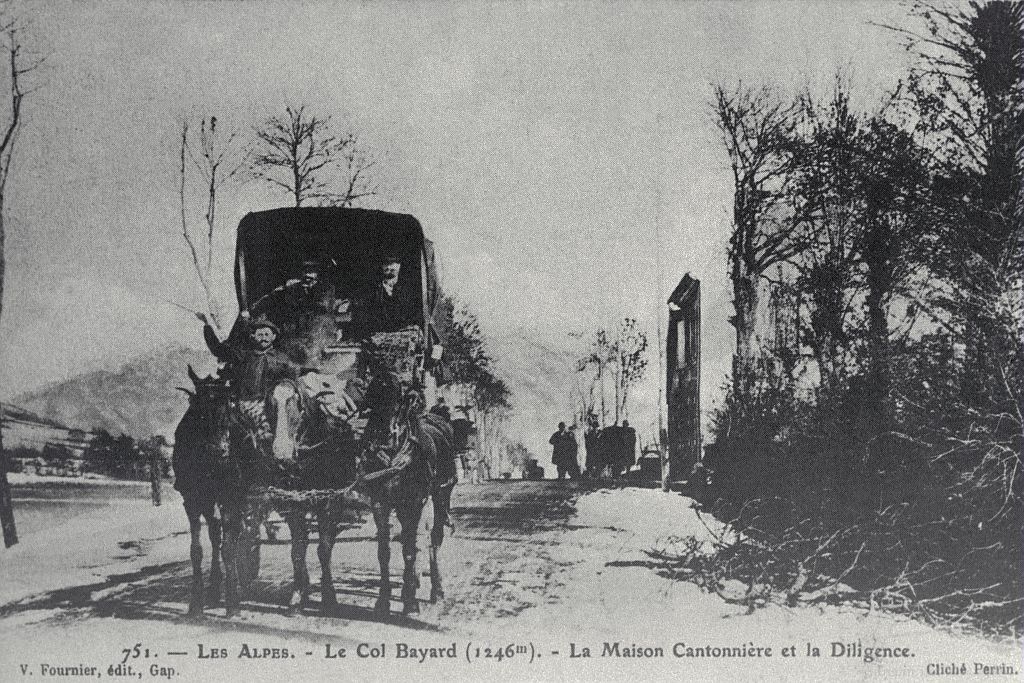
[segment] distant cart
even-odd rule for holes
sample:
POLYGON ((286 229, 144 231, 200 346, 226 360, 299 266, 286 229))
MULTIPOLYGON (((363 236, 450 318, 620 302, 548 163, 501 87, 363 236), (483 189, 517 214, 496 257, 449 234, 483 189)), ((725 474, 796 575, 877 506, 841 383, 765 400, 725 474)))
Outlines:
POLYGON ((642 480, 649 481, 659 481, 662 477, 662 458, 660 448, 656 445, 650 445, 643 448, 638 461, 640 476, 642 480))

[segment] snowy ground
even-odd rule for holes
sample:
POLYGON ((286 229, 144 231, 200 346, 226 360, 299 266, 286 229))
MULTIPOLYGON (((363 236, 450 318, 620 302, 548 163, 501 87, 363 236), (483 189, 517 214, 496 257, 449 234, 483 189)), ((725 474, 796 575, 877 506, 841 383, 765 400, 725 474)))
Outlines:
POLYGON ((42 486, 53 487, 102 485, 120 487, 142 487, 149 488, 149 482, 118 479, 91 473, 76 477, 70 476, 56 476, 40 475, 29 473, 8 473, 8 481, 13 486, 42 486))
MULTIPOLYGON (((453 503, 456 528, 442 550, 446 598, 414 618, 394 617, 382 624, 371 612, 377 577, 372 521, 348 530, 339 539, 332 564, 340 607, 328 617, 315 610, 288 618, 280 606, 287 596, 290 573, 287 544, 265 545, 260 578, 241 618, 226 620, 219 606, 199 621, 184 618, 190 574, 185 516, 173 494, 157 509, 144 499, 123 501, 24 537, 21 544, 0 554, 0 681, 44 673, 43 666, 83 665, 109 678, 130 649, 126 663, 137 680, 167 674, 178 680, 246 679, 251 680, 389 679, 409 673, 417 678, 549 680, 697 679, 728 680, 875 680, 942 679, 930 673, 964 665, 973 674, 976 663, 1014 669, 1002 679, 1019 678, 1022 664, 1019 646, 937 631, 912 621, 850 609, 769 607, 750 614, 688 584, 662 576, 645 552, 675 536, 707 537, 709 533, 682 496, 641 489, 583 490, 568 482, 515 482, 459 486, 453 503), (675 657, 708 645, 713 648, 772 648, 771 657, 675 657), (861 648, 906 648, 907 658, 866 661, 864 655, 831 657, 834 641, 848 652, 861 648), (398 657, 402 644, 424 650, 424 662, 398 657), (244 657, 244 646, 287 657, 274 659, 244 657), (613 656, 616 642, 619 654, 649 651, 653 657, 613 656), (226 657, 199 658, 203 654, 224 650, 226 657), (821 657, 808 656, 808 645, 819 648, 821 657), (363 656, 382 646, 383 657, 363 656), (444 658, 454 643, 455 661, 444 658)), ((400 573, 401 554, 395 543, 391 561, 400 573)), ((320 575, 312 550, 308 561, 314 580, 320 575)), ((429 595, 429 581, 424 575, 418 595, 429 595)))

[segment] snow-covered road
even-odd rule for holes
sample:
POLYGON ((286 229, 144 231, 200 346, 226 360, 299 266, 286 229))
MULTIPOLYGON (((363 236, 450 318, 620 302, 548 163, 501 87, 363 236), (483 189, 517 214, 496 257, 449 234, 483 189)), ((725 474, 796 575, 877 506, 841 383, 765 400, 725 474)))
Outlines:
MULTIPOLYGON (((316 603, 306 613, 289 617, 283 611, 291 572, 286 543, 264 545, 261 574, 240 618, 227 620, 218 606, 200 620, 185 619, 190 572, 185 516, 173 495, 156 509, 143 500, 121 502, 24 537, 21 544, 0 554, 0 680, 52 676, 54 672, 123 677, 128 669, 111 668, 125 658, 134 679, 169 676, 177 680, 390 679, 409 672, 418 678, 549 680, 709 679, 714 680, 813 680, 938 679, 952 667, 1011 667, 1018 677, 1022 667, 1020 647, 935 630, 912 621, 850 609, 767 607, 752 614, 664 574, 645 552, 677 536, 707 537, 709 532, 684 496, 646 489, 593 489, 566 482, 494 482, 482 485, 458 485, 453 502, 455 527, 441 551, 447 598, 436 604, 423 603, 420 616, 379 622, 371 613, 378 572, 372 520, 343 532, 336 546, 333 567, 340 606, 332 615, 319 615, 316 603), (874 648, 884 648, 889 657, 871 657, 874 648)), ((314 580, 319 574, 314 551, 308 561, 314 580)), ((392 564, 400 569, 401 555, 396 544, 392 564)), ((423 580, 419 597, 429 595, 429 580, 423 580)))

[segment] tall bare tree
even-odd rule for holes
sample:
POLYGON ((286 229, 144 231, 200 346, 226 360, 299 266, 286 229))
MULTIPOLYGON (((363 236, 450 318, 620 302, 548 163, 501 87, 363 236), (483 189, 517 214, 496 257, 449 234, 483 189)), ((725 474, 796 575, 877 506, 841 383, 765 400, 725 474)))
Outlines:
MULTIPOLYGON (((585 354, 577 360, 577 372, 582 374, 587 373, 592 367, 594 374, 591 383, 591 393, 596 386, 600 395, 600 423, 603 428, 607 417, 606 398, 606 377, 609 366, 614 366, 618 355, 614 342, 609 336, 606 330, 602 329, 595 331, 589 347, 585 354)), ((582 333, 571 333, 572 337, 583 337, 582 333)))
POLYGON ((284 116, 271 116, 254 129, 256 144, 250 160, 251 175, 289 193, 296 207, 308 204, 339 206, 350 206, 379 192, 370 172, 377 163, 359 145, 354 133, 335 134, 331 116, 321 117, 308 113, 304 104, 298 107, 286 106, 284 116))
POLYGON ((221 328, 220 307, 214 292, 212 277, 214 249, 217 224, 218 194, 226 184, 235 179, 243 168, 244 154, 237 133, 220 127, 215 116, 200 119, 197 133, 193 131, 187 118, 182 120, 180 146, 179 189, 181 228, 182 236, 188 247, 196 274, 204 292, 208 318, 216 328, 221 328), (192 195, 190 180, 199 185, 200 199, 203 215, 201 237, 197 237, 190 221, 188 209, 192 195))
MULTIPOLYGON (((7 57, 8 107, 2 127, 2 138, 0 142, 0 314, 2 314, 5 276, 6 204, 7 182, 10 176, 17 137, 23 121, 23 100, 30 91, 25 85, 25 77, 42 63, 42 58, 31 55, 24 46, 17 19, 6 15, 0 15, 0 28, 4 35, 3 49, 7 57)), ((6 548, 18 542, 9 483, 7 478, 8 460, 2 441, 2 406, 0 406, 0 522, 6 548)))
POLYGON ((642 380, 648 364, 647 352, 648 344, 647 333, 637 327, 637 321, 632 318, 624 318, 619 325, 615 344, 616 360, 616 381, 617 385, 616 400, 616 424, 621 419, 628 418, 627 404, 630 391, 634 386, 642 380))
POLYGON ((745 368, 751 367, 757 351, 755 336, 761 279, 770 268, 790 258, 802 248, 794 226, 800 220, 801 212, 791 201, 792 195, 787 191, 793 180, 794 165, 790 147, 792 134, 796 125, 794 105, 784 103, 777 93, 769 87, 754 89, 740 85, 730 91, 719 85, 715 88, 712 104, 715 118, 728 154, 734 185, 732 226, 728 249, 729 273, 733 289, 734 314, 730 320, 736 332, 736 351, 733 364, 734 382, 742 382, 745 368))
POLYGON ((946 308, 963 324, 967 361, 973 381, 964 389, 980 401, 986 393, 984 377, 996 371, 988 362, 996 353, 989 331, 1001 329, 1001 322, 987 318, 988 306, 978 305, 1002 294, 991 287, 1006 278, 979 276, 1009 268, 1008 274, 1019 274, 1024 242, 1021 238, 1024 164, 1024 104, 1024 3, 996 0, 951 6, 929 1, 916 2, 911 13, 919 19, 918 27, 895 29, 907 37, 907 48, 919 58, 907 86, 919 135, 935 150, 936 196, 947 200, 938 206, 943 239, 937 242, 932 266, 940 277, 950 284, 946 308))
MULTIPOLYGON (((634 318, 624 318, 611 334, 605 329, 599 329, 594 332, 589 348, 584 355, 577 360, 576 369, 579 374, 576 388, 581 404, 581 419, 585 420, 596 401, 593 395, 595 388, 600 392, 601 413, 600 422, 603 427, 607 414, 605 399, 605 378, 609 376, 614 384, 614 420, 615 424, 628 415, 626 408, 630 390, 642 379, 648 363, 647 353, 648 341, 647 334, 638 327, 634 318), (583 385, 589 385, 589 396, 583 396, 583 385)), ((572 338, 580 338, 583 334, 571 333, 572 338)))

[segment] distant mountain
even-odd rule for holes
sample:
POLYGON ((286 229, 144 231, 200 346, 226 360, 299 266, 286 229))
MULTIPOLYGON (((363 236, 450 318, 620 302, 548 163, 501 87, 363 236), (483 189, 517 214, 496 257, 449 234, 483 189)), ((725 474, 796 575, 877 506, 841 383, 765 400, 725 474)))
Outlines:
POLYGON ((576 382, 576 354, 568 348, 561 347, 556 341, 545 339, 540 335, 531 331, 519 331, 514 333, 488 338, 488 346, 494 359, 495 372, 512 389, 515 414, 509 422, 510 437, 522 442, 536 456, 543 457, 549 448, 546 441, 561 420, 571 423, 574 409, 571 392, 576 382))
MULTIPOLYGON (((567 336, 563 340, 537 331, 521 330, 514 333, 488 338, 488 345, 493 357, 496 374, 504 380, 512 391, 515 412, 508 424, 508 433, 512 439, 521 441, 543 464, 550 456, 549 436, 557 429, 558 422, 564 421, 572 426, 578 398, 572 397, 578 382, 577 361, 582 352, 567 336)), ((657 415, 658 385, 656 358, 652 356, 645 380, 631 391, 629 401, 629 419, 643 441, 653 439, 657 415)), ((614 405, 614 385, 609 381, 607 388, 608 410, 614 405)))
MULTIPOLYGON (((190 385, 186 372, 189 363, 201 374, 212 371, 214 363, 209 353, 174 344, 131 359, 114 369, 95 370, 15 397, 12 403, 45 419, 83 430, 104 429, 137 437, 163 434, 170 437, 187 406, 187 398, 174 387, 190 385)), ((549 450, 547 440, 559 421, 572 423, 574 410, 572 391, 576 383, 576 354, 567 338, 565 343, 530 330, 522 330, 487 339, 496 372, 513 392, 514 414, 508 424, 509 437, 524 443, 535 456, 543 457, 549 450)))
POLYGON ((175 345, 165 347, 129 360, 115 370, 96 370, 19 395, 13 399, 13 403, 44 418, 75 428, 86 430, 104 429, 116 434, 126 434, 138 438, 159 434, 171 436, 178 421, 187 407, 187 398, 174 387, 192 385, 187 378, 187 368, 190 363, 201 374, 212 370, 213 360, 209 353, 175 345))

